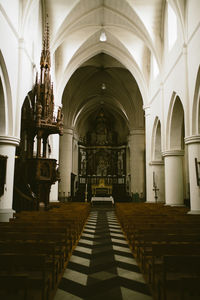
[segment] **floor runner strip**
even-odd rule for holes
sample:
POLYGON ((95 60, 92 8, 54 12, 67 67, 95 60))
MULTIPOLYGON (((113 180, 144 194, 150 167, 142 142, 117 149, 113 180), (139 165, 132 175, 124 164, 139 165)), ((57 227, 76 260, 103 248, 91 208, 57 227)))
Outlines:
POLYGON ((133 257, 116 217, 114 209, 106 207, 101 207, 95 206, 92 210, 79 242, 72 255, 63 276, 56 294, 53 300, 100 300, 104 299, 115 300, 152 300, 149 290, 137 265, 136 261, 133 257))

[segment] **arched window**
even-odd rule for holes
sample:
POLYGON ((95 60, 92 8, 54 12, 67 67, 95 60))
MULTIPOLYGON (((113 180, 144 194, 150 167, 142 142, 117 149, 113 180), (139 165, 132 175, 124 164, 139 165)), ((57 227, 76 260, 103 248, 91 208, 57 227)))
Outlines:
POLYGON ((168 6, 168 44, 169 50, 171 50, 175 43, 177 39, 177 19, 176 15, 174 11, 170 5, 169 3, 168 6))
POLYGON ((153 54, 152 59, 152 69, 153 79, 156 78, 159 73, 159 70, 157 62, 155 57, 153 54))

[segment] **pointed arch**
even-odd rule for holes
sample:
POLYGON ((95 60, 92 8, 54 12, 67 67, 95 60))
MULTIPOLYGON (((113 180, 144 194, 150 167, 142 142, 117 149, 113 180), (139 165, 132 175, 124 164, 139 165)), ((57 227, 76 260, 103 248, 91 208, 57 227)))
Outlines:
POLYGON ((173 92, 169 108, 167 122, 167 138, 166 145, 168 150, 182 150, 184 147, 184 137, 185 133, 184 122, 184 110, 181 99, 179 97, 175 92, 173 92))
POLYGON ((161 124, 160 120, 158 116, 156 116, 154 123, 152 137, 152 144, 151 149, 152 149, 151 153, 152 155, 152 161, 162 161, 161 143, 161 124))
POLYGON ((5 100, 3 88, 1 77, 0 75, 0 134, 4 134, 5 132, 5 124, 6 126, 5 121, 5 100))
POLYGON ((57 89, 57 98, 61 103, 62 96, 66 85, 72 75, 76 70, 79 66, 94 56, 102 52, 110 56, 111 56, 117 60, 123 65, 126 67, 136 80, 140 91, 142 96, 144 107, 148 100, 147 93, 147 85, 143 75, 141 71, 133 61, 125 54, 119 49, 115 48, 111 45, 107 45, 106 49, 102 50, 101 48, 91 47, 85 51, 81 52, 78 57, 76 55, 70 62, 70 63, 64 71, 63 74, 62 79, 57 89))
POLYGON ((200 134, 200 65, 197 74, 195 88, 193 101, 192 112, 192 135, 200 134))
POLYGON ((21 4, 22 6, 23 16, 21 22, 21 35, 24 36, 25 31, 28 26, 28 21, 30 16, 33 12, 36 6, 39 5, 40 1, 38 0, 27 0, 25 4, 21 4))
POLYGON ((9 77, 7 69, 3 55, 0 49, 0 134, 3 135, 13 135, 13 116, 12 101, 12 97, 10 83, 9 77))
POLYGON ((184 42, 185 40, 185 11, 186 7, 185 9, 186 4, 185 3, 182 7, 178 2, 177 0, 177 2, 172 0, 168 0, 168 5, 170 5, 174 12, 176 16, 177 20, 177 27, 179 23, 181 32, 177 32, 177 34, 182 34, 182 38, 184 42))

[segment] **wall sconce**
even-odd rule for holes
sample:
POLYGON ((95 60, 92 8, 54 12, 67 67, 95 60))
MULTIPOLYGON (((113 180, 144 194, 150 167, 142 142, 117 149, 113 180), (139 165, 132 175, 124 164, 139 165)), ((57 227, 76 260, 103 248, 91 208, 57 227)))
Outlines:
POLYGON ((200 188, 200 161, 197 161, 197 158, 195 158, 195 164, 196 174, 197 184, 200 188))

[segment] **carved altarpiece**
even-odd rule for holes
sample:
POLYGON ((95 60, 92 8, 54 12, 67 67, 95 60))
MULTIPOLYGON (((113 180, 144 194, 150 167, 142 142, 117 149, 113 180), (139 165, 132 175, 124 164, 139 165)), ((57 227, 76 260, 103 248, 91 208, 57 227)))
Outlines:
POLYGON ((88 187, 92 195, 97 194, 113 195, 114 191, 117 187, 124 191, 126 182, 125 183, 126 173, 126 145, 119 145, 117 141, 117 134, 114 129, 111 122, 109 122, 109 118, 105 116, 103 108, 101 108, 96 118, 91 126, 92 130, 87 133, 86 139, 86 143, 79 143, 79 184, 83 186, 87 183, 88 187))

